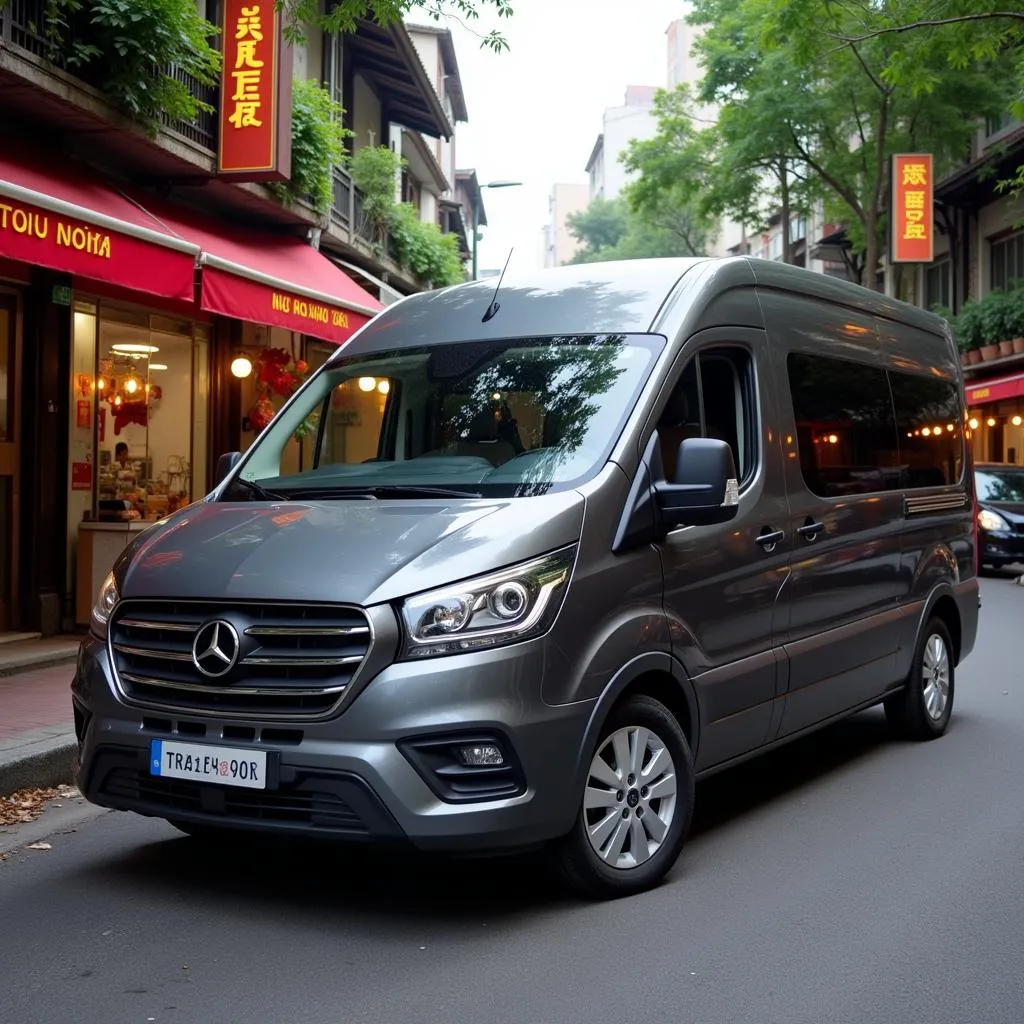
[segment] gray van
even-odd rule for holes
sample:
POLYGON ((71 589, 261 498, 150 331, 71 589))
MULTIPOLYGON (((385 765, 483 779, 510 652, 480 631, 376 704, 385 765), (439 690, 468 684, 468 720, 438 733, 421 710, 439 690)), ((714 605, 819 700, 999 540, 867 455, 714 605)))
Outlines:
POLYGON ((142 533, 120 558, 99 593, 73 683, 81 791, 96 804, 165 818, 189 834, 216 839, 237 830, 407 844, 419 849, 480 853, 546 847, 571 883, 596 896, 626 895, 657 883, 676 862, 691 820, 696 780, 877 703, 903 735, 926 741, 946 731, 953 703, 955 666, 973 649, 978 622, 977 537, 960 365, 948 325, 936 316, 828 277, 754 258, 695 258, 563 267, 513 281, 471 283, 411 297, 385 309, 309 379, 246 452, 222 457, 214 493, 142 533))

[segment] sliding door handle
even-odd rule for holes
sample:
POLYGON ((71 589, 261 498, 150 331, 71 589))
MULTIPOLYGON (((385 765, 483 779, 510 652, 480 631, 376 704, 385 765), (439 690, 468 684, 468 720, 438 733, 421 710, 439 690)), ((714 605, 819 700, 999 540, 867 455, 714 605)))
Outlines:
POLYGON ((756 543, 762 547, 767 552, 771 552, 775 548, 777 544, 785 539, 785 532, 781 530, 772 530, 766 527, 756 538, 756 543))
POLYGON ((824 525, 822 522, 814 521, 808 517, 803 526, 799 527, 796 532, 808 542, 813 542, 816 538, 818 534, 824 530, 824 525))

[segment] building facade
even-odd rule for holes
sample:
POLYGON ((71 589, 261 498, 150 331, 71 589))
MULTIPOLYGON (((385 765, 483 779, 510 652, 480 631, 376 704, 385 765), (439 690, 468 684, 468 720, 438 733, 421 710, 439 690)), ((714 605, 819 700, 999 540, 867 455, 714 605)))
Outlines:
MULTIPOLYGON (((283 93, 262 92, 260 73, 230 85, 242 98, 201 83, 177 69, 164 70, 204 104, 195 119, 139 124, 102 91, 103 74, 71 67, 46 32, 46 0, 23 0, 0 8, 0 269, 0 630, 52 633, 84 626, 97 586, 125 545, 151 521, 208 493, 219 454, 245 448, 306 372, 321 364, 385 303, 424 287, 362 211, 362 197, 344 166, 334 166, 329 208, 266 183, 267 175, 224 172, 224 163, 245 129, 266 119, 289 139, 291 81, 323 81, 343 109, 349 149, 395 142, 409 163, 396 195, 414 201, 422 218, 457 231, 460 222, 443 222, 443 203, 453 198, 454 124, 464 117, 460 85, 441 40, 430 71, 406 27, 361 22, 353 33, 332 37, 310 30, 301 47, 285 42, 270 5, 205 4, 209 18, 247 18, 216 37, 233 47, 249 28, 248 52, 276 61, 283 93)), ((311 453, 298 439, 288 457, 298 467, 311 453)), ((286 179, 290 163, 274 164, 286 179)))
POLYGON ((602 130, 595 142, 585 168, 589 181, 589 201, 599 199, 613 200, 621 194, 630 178, 620 159, 631 141, 651 139, 657 132, 657 123, 653 114, 653 105, 656 86, 627 86, 623 105, 605 109, 602 118, 602 130))
POLYGON ((584 211, 589 204, 590 198, 589 186, 585 184, 565 183, 557 183, 553 186, 549 199, 548 221, 544 229, 544 267, 556 267, 568 263, 581 247, 581 243, 572 233, 569 227, 568 218, 573 214, 584 211))

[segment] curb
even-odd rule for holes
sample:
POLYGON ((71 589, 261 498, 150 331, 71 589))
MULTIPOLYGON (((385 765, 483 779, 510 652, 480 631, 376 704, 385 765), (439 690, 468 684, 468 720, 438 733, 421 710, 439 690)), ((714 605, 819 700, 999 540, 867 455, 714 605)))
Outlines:
POLYGON ((74 665, 77 658, 77 652, 63 653, 51 653, 34 656, 30 655, 21 657, 15 662, 7 664, 0 663, 0 677, 11 677, 34 671, 47 669, 64 665, 74 665))
POLYGON ((71 782, 77 751, 77 742, 74 732, 70 730, 65 733, 45 737, 5 751, 0 750, 0 795, 8 795, 21 789, 49 787, 71 782))

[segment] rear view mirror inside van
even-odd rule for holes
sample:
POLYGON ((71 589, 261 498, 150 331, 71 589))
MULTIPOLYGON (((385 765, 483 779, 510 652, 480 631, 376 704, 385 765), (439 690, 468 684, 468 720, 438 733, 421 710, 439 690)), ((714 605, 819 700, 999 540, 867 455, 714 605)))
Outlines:
POLYGON ((710 438, 687 438, 680 443, 675 482, 658 482, 655 486, 657 505, 664 524, 668 526, 693 525, 707 525, 729 521, 735 517, 738 507, 738 481, 732 449, 726 441, 710 438))

